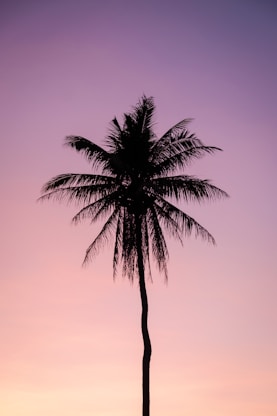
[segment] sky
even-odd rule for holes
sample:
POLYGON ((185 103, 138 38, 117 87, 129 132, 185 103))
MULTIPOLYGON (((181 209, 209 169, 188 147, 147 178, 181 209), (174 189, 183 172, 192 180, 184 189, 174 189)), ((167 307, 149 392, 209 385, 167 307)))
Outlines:
POLYGON ((120 277, 112 279, 112 244, 103 250, 87 268, 81 268, 85 251, 99 228, 88 223, 72 226, 71 221, 77 206, 36 202, 43 184, 57 174, 71 172, 90 172, 90 167, 80 155, 62 146, 66 135, 81 135, 103 145, 111 119, 129 111, 143 94, 154 97, 156 106, 155 127, 158 136, 183 118, 193 118, 189 128, 206 144, 221 147, 223 151, 198 161, 189 168, 189 173, 211 180, 230 195, 229 199, 198 205, 180 206, 213 234, 218 244, 214 247, 198 239, 185 239, 182 246, 169 238, 169 280, 167 284, 154 268, 152 281, 147 281, 149 300, 149 328, 153 351, 151 363, 151 415, 198 416, 275 416, 277 412, 277 260, 276 188, 277 32, 277 8, 275 0, 206 0, 136 1, 50 0, 46 2, 30 0, 3 0, 0 5, 1 95, 1 147, 0 332, 0 413, 4 416, 120 416, 139 416, 141 412, 141 362, 143 347, 140 330, 140 303, 138 285, 120 277))

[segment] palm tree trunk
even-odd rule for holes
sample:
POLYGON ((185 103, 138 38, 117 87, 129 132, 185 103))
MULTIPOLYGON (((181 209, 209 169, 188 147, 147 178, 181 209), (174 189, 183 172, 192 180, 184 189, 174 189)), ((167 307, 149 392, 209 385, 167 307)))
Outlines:
POLYGON ((150 339, 148 331, 148 302, 146 289, 145 282, 144 265, 142 248, 142 244, 141 223, 139 216, 137 216, 136 221, 136 236, 137 250, 138 260, 139 282, 141 301, 142 306, 141 325, 144 346, 144 350, 142 364, 142 391, 143 395, 142 414, 144 416, 149 416, 150 412, 150 366, 151 352, 152 352, 150 339))

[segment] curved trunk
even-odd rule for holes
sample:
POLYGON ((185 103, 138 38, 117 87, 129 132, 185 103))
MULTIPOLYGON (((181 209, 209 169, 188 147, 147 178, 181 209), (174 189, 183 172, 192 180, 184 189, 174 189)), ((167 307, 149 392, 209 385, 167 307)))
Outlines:
POLYGON ((148 330, 148 304, 146 288, 145 284, 144 263, 143 258, 142 245, 141 222, 139 217, 137 215, 136 222, 136 236, 137 250, 138 262, 139 282, 141 301, 142 306, 141 325, 144 346, 144 350, 142 364, 142 391, 143 395, 142 416, 149 416, 150 412, 150 368, 151 348, 151 344, 149 335, 148 330))

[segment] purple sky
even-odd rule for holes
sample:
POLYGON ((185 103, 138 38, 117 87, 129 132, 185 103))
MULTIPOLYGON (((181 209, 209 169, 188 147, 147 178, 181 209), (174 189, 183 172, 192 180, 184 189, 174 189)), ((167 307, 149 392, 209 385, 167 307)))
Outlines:
POLYGON ((201 206, 182 206, 214 235, 218 244, 215 248, 192 238, 184 241, 183 247, 170 240, 169 282, 167 286, 154 270, 154 283, 148 282, 150 309, 150 331, 153 347, 151 374, 151 415, 165 416, 169 411, 176 416, 275 416, 277 412, 277 308, 276 304, 277 276, 276 172, 277 54, 277 4, 272 0, 120 1, 5 1, 0 5, 1 82, 1 212, 0 315, 0 411, 2 416, 85 416, 93 414, 104 416, 141 415, 141 366, 142 344, 139 326, 140 308, 138 287, 119 277, 114 284, 112 277, 112 249, 107 247, 87 269, 81 268, 84 252, 98 230, 86 223, 74 228, 69 222, 77 208, 52 203, 36 204, 42 184, 58 173, 88 171, 86 160, 62 146, 64 137, 70 134, 82 135, 102 145, 112 118, 130 110, 142 94, 154 96, 156 105, 156 131, 158 136, 184 117, 194 118, 189 128, 206 144, 222 147, 223 151, 191 165, 190 172, 209 179, 229 193, 230 199, 201 206))

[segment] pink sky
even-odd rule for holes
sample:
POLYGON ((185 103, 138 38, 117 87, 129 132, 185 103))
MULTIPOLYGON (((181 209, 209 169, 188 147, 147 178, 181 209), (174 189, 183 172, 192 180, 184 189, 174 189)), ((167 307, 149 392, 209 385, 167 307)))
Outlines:
POLYGON ((274 1, 244 0, 134 1, 12 1, 0 2, 1 76, 1 200, 0 327, 0 414, 4 416, 128 416, 141 415, 141 364, 140 303, 137 281, 132 287, 127 280, 112 280, 112 249, 107 247, 85 270, 81 265, 86 248, 97 231, 86 223, 74 228, 69 222, 77 208, 53 203, 36 204, 42 184, 58 173, 87 171, 89 167, 85 160, 62 146, 64 136, 76 133, 102 144, 111 118, 129 110, 143 93, 155 96, 156 108, 156 133, 161 134, 184 117, 195 118, 190 127, 206 144, 220 146, 224 151, 195 163, 189 170, 203 178, 209 178, 231 195, 231 199, 201 206, 182 206, 214 235, 218 246, 213 247, 192 238, 184 241, 183 247, 170 240, 169 282, 166 286, 155 270, 153 283, 148 282, 150 310, 149 325, 153 348, 151 367, 151 415, 198 416, 272 416, 277 415, 277 282, 276 193, 277 25, 277 8, 274 1))

